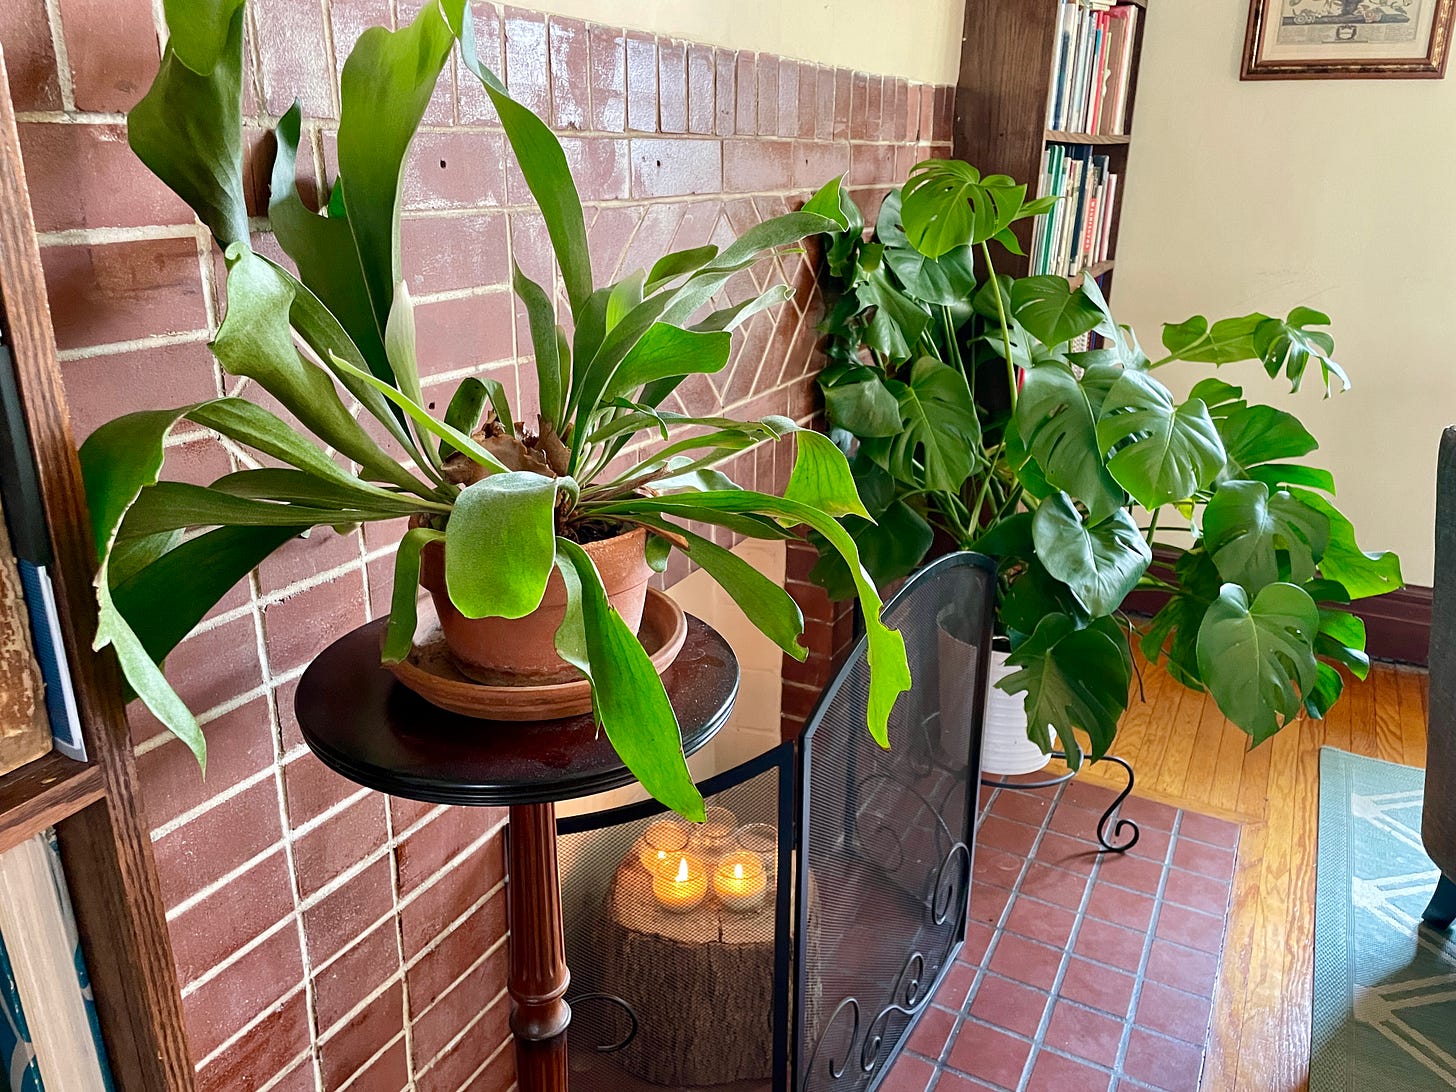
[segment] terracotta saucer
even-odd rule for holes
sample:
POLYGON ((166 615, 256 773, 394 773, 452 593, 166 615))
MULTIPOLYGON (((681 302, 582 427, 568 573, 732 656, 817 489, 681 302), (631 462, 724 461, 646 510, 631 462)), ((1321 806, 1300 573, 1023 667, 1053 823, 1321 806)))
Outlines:
MULTIPOLYGON (((385 665, 403 685, 436 706, 467 717, 497 721, 540 721, 589 713, 592 707, 590 687, 585 679, 547 685, 512 686, 490 685, 473 681, 458 670, 450 657, 438 624, 423 634, 404 662, 385 665)), ((669 667, 681 651, 687 632, 686 616, 673 598, 654 588, 648 588, 639 637, 659 675, 669 667)))

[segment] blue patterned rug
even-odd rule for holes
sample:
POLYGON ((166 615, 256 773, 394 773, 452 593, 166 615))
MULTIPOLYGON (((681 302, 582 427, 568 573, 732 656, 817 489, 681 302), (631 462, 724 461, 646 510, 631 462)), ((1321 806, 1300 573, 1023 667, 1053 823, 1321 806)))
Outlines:
POLYGON ((1325 748, 1321 752, 1320 807, 1315 934, 1315 969, 1310 1092, 1415 1092, 1456 1088, 1456 936, 1420 927, 1420 915, 1433 890, 1439 873, 1423 849, 1420 832, 1423 789, 1423 771, 1325 748))

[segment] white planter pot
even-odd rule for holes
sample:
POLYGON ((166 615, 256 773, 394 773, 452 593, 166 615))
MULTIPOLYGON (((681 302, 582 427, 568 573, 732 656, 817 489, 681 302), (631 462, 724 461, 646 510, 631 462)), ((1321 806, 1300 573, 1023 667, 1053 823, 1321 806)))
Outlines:
POLYGON ((1010 695, 997 688, 995 684, 1016 670, 1006 665, 1008 652, 992 651, 982 744, 982 774, 1003 777, 1033 773, 1043 769, 1050 759, 1039 747, 1027 738, 1027 723, 1023 695, 1010 695))

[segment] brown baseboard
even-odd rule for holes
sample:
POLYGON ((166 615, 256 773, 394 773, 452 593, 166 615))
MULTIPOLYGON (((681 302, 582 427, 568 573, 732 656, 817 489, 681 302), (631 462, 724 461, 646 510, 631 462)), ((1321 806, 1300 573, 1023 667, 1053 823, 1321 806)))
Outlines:
MULTIPOLYGON (((1426 666, 1432 622, 1432 589, 1428 587, 1408 586, 1394 592, 1357 602, 1348 608, 1365 622, 1367 634, 1367 651, 1373 659, 1426 666)), ((1136 592, 1126 600, 1126 608, 1130 613, 1148 615, 1156 613, 1168 599, 1167 593, 1149 590, 1136 592)))

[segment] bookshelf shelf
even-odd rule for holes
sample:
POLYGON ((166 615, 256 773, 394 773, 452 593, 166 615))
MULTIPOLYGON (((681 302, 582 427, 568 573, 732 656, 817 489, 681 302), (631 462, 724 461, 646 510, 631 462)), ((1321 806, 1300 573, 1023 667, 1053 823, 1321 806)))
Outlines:
MULTIPOLYGON (((956 104, 954 153, 987 174, 1005 174, 1027 184, 1034 194, 1043 174, 1043 158, 1052 144, 1085 145, 1106 158, 1107 170, 1119 178, 1105 230, 1108 260, 1090 267, 1106 294, 1110 291, 1128 169, 1140 58, 1146 30, 1147 0, 1118 0, 1118 6, 1140 8, 1132 41, 1125 99, 1125 134, 1097 134, 1048 128, 1055 83, 1052 77, 1062 43, 1058 0, 980 0, 966 7, 956 104)), ((1008 256, 997 268, 1014 276, 1025 276, 1031 267, 1027 257, 1008 256)), ((1033 223, 1025 220, 1014 227, 1024 249, 1031 255, 1033 223)), ((1082 275, 1068 279, 1079 285, 1082 275)))
POLYGON ((1078 287, 1081 283, 1084 276, 1089 272, 1096 281, 1113 271, 1115 263, 1110 260, 1097 263, 1089 267, 1084 272, 1067 278, 1072 287, 1078 287))
POLYGON ((1046 142, 1098 145, 1127 145, 1131 143, 1131 134, 1092 134, 1052 130, 1048 129, 1044 133, 1046 142))
POLYGON ((0 777, 0 852, 7 850, 101 799, 105 792, 100 770, 96 766, 76 762, 56 752, 52 752, 0 777))

